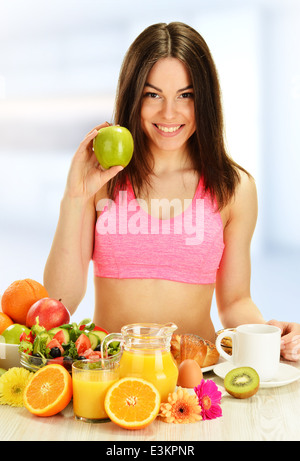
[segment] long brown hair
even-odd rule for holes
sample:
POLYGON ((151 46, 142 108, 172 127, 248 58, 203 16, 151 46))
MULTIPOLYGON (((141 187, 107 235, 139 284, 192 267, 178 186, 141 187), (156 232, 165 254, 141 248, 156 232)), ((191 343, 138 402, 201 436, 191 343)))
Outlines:
POLYGON ((127 174, 135 188, 136 196, 141 190, 143 185, 148 182, 151 171, 151 154, 147 146, 147 139, 141 127, 141 110, 143 91, 150 69, 160 58, 173 57, 179 59, 186 67, 190 75, 194 91, 196 130, 189 140, 191 158, 195 169, 203 179, 205 187, 217 200, 220 209, 224 207, 233 195, 240 178, 239 170, 246 171, 235 163, 226 152, 224 137, 223 117, 219 82, 216 68, 207 44, 199 33, 188 25, 178 22, 173 22, 169 24, 161 23, 152 25, 145 29, 134 41, 126 54, 121 68, 118 85, 115 106, 114 122, 129 129, 133 136, 135 148, 132 160, 124 170, 111 180, 108 186, 108 195, 113 198, 117 187, 124 188, 127 174))

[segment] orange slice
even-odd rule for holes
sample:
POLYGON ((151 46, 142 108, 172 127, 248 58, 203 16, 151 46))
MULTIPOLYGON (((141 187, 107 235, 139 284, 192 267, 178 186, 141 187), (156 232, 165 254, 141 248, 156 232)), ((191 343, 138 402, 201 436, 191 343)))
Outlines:
POLYGON ((140 429, 145 427, 151 423, 156 417, 160 408, 160 394, 153 384, 141 378, 126 377, 119 380, 110 387, 106 395, 104 404, 106 413, 113 422, 122 427, 128 429, 140 429))
POLYGON ((30 380, 24 391, 24 406, 32 413, 39 416, 51 416, 56 414, 63 410, 71 400, 72 396, 72 380, 70 375, 66 369, 62 365, 56 364, 49 364, 37 371, 30 380))

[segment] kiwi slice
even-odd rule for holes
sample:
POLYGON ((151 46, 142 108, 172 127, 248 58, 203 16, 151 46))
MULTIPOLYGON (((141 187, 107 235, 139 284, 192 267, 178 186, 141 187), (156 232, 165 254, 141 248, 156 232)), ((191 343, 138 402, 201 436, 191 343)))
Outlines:
POLYGON ((224 386, 226 391, 231 395, 236 398, 243 399, 253 396, 258 390, 260 381, 259 376, 255 369, 248 367, 240 367, 234 369, 227 373, 224 379, 224 386))

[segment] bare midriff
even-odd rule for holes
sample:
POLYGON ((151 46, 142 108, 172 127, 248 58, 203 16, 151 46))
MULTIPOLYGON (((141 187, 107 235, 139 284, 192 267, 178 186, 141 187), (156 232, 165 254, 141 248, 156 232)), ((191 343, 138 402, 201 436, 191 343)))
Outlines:
MULTIPOLYGON (((207 340, 215 342, 215 331, 210 314, 215 284, 193 284, 157 279, 121 279, 94 277, 95 293, 95 307, 94 322, 110 332, 119 332, 122 326, 133 323, 149 322, 154 323, 165 323, 174 322, 178 327, 177 334, 196 334, 207 340)), ((175 175, 175 180, 176 197, 183 198, 193 198, 199 179, 198 175, 188 173, 185 179, 185 185, 180 193, 178 184, 182 184, 175 175), (188 184, 190 189, 185 189, 188 184)), ((224 229, 229 215, 229 207, 227 206, 220 212, 224 229)), ((161 191, 154 197, 163 198, 165 191, 161 191)), ((103 197, 98 194, 94 202, 103 197)), ((169 199, 174 199, 175 193, 169 199)), ((98 210, 97 217, 101 214, 98 210)))
POLYGON ((122 326, 133 323, 165 323, 174 322, 178 327, 177 334, 191 333, 213 342, 215 341, 215 330, 210 315, 211 305, 215 284, 201 285, 189 284, 157 279, 118 279, 95 277, 95 307, 94 322, 110 332, 119 332, 122 326))

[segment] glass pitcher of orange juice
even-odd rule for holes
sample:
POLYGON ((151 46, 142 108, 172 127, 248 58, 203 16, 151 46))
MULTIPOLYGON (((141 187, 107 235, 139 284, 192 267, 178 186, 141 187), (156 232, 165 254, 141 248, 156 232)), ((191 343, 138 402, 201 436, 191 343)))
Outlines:
POLYGON ((174 391, 177 383, 178 375, 178 369, 176 364, 170 351, 170 345, 172 334, 177 328, 176 324, 171 323, 163 325, 152 323, 146 323, 144 324, 132 324, 122 327, 121 333, 112 333, 106 336, 101 345, 102 357, 106 357, 106 351, 109 344, 114 341, 119 341, 121 344, 122 353, 119 372, 120 378, 132 376, 142 378, 153 383, 160 393, 162 402, 166 402, 169 393, 174 391))

